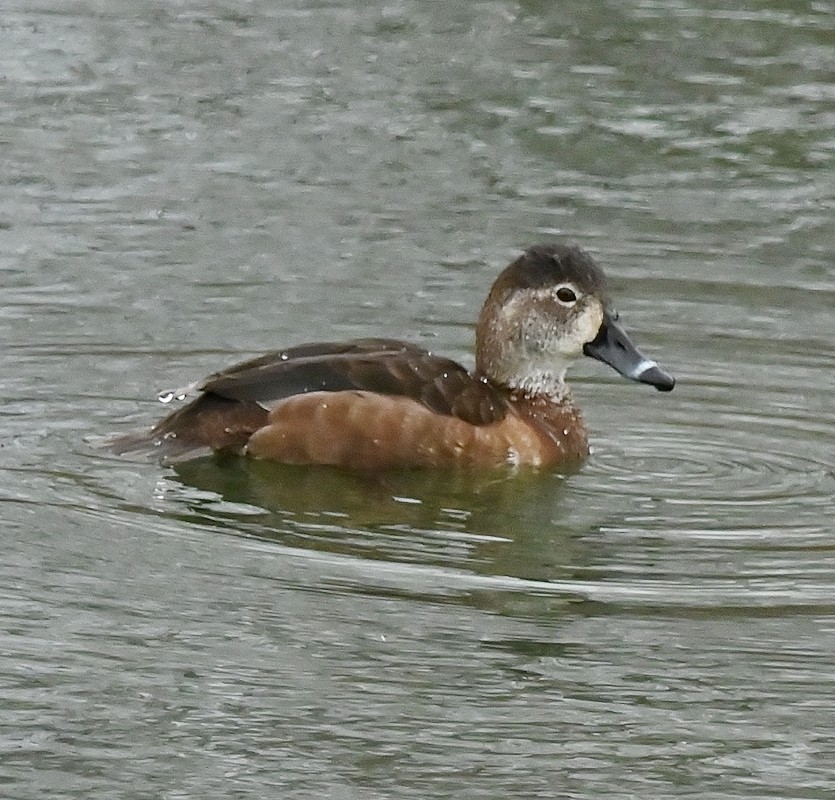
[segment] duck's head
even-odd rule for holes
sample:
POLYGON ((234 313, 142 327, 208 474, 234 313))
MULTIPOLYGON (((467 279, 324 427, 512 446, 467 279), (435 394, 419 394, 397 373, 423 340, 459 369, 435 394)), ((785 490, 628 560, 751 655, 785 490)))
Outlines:
POLYGON ((676 381, 635 347, 620 324, 610 301, 604 275, 589 254, 579 247, 567 245, 538 245, 528 249, 501 273, 493 285, 483 308, 477 328, 476 373, 494 382, 533 395, 563 396, 565 371, 572 361, 584 355, 603 361, 628 378, 655 386, 660 391, 671 391, 676 381))

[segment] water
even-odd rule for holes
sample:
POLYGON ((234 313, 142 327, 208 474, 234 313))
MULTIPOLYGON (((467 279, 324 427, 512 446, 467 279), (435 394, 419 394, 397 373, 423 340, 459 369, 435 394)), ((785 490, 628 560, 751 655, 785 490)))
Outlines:
POLYGON ((835 618, 834 226, 835 12, 826 2, 354 3, 107 2, 6 4, 1 32, 3 182, 0 188, 2 558, 0 562, 0 797, 263 797, 325 798, 662 797, 832 797, 835 618), (258 352, 318 339, 394 334, 469 361, 476 310, 498 269, 530 242, 566 237, 594 251, 612 280, 621 313, 637 344, 679 378, 671 396, 628 383, 590 360, 572 371, 574 391, 589 421, 595 453, 578 473, 511 477, 394 474, 372 480, 325 470, 199 462, 173 470, 109 456, 93 447, 93 438, 148 425, 168 410, 156 396, 258 352))

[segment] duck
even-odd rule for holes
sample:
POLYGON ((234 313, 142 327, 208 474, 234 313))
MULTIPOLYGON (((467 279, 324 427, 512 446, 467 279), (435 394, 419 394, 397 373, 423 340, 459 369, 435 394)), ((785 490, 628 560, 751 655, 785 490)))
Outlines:
MULTIPOLYGON (((116 454, 152 453, 168 464, 218 453, 299 465, 324 465, 362 471, 414 468, 434 469, 553 468, 580 462, 589 455, 589 433, 565 380, 567 368, 585 356, 603 362, 628 379, 670 392, 676 380, 633 344, 613 306, 604 274, 589 252, 573 244, 553 243, 530 246, 499 274, 488 293, 476 325, 474 370, 411 343, 383 337, 295 345, 231 366, 190 387, 197 394, 147 431, 119 436, 108 443, 116 454)), ((162 400, 187 399, 188 390, 168 392, 162 400)))

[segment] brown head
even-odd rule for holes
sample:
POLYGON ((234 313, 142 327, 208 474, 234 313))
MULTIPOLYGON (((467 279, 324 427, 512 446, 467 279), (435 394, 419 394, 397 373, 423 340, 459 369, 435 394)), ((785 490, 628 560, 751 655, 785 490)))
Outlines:
POLYGON ((591 256, 579 247, 568 245, 538 245, 530 248, 501 273, 493 285, 481 313, 476 334, 476 371, 479 376, 532 396, 543 395, 559 399, 565 396, 564 372, 574 360, 585 355, 604 361, 626 377, 653 385, 661 391, 670 391, 675 381, 636 349, 618 322, 618 316, 611 305, 604 275, 591 256))

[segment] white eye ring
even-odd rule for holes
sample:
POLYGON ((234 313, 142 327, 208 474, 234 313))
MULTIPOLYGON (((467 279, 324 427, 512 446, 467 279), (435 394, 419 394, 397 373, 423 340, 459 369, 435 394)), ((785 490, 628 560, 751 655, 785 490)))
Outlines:
POLYGON ((575 288, 572 284, 561 284, 555 290, 554 295, 558 302, 564 306, 571 307, 575 305, 578 299, 578 294, 575 288))

